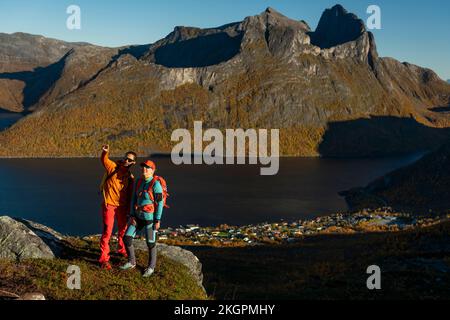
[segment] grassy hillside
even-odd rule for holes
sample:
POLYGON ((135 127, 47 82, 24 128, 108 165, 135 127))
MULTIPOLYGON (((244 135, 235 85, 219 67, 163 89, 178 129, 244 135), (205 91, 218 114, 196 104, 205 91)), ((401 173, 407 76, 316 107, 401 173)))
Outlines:
POLYGON ((190 276, 186 267, 162 256, 159 257, 156 273, 149 279, 142 278, 141 272, 147 261, 147 254, 139 252, 138 257, 139 269, 128 272, 118 271, 118 266, 126 262, 122 259, 115 257, 112 262, 116 265, 112 271, 101 270, 96 262, 99 255, 98 242, 94 242, 75 239, 70 239, 70 248, 63 259, 47 260, 29 260, 18 264, 10 261, 0 260, 0 289, 20 295, 29 292, 41 292, 47 299, 54 300, 198 300, 208 299, 202 289, 198 287, 195 280, 190 276), (66 285, 67 277, 67 269, 69 265, 78 265, 81 270, 81 290, 69 290, 66 285))
MULTIPOLYGON (((99 269, 96 262, 98 256, 97 241, 70 239, 70 248, 63 259, 49 260, 29 260, 19 264, 0 260, 0 289, 21 295, 28 292, 42 292, 48 299, 91 300, 99 299, 116 300, 182 299, 196 300, 211 299, 223 300, 254 299, 320 300, 325 299, 337 300, 384 299, 450 299, 450 222, 446 221, 436 225, 404 231, 335 234, 331 233, 305 237, 300 243, 252 246, 226 247, 192 246, 186 247, 199 258, 203 266, 204 284, 208 293, 208 298, 188 273, 186 268, 162 256, 159 257, 157 271, 153 277, 145 280, 141 276, 141 269, 128 272, 117 271, 117 266, 125 261, 113 257, 114 271, 104 271, 99 269), (366 286, 367 275, 366 270, 369 265, 379 265, 382 273, 382 291, 369 291, 366 286), (71 291, 66 288, 67 267, 72 264, 80 266, 82 274, 82 290, 71 291)), ((144 266, 148 256, 140 252, 138 256, 138 266, 144 266)))

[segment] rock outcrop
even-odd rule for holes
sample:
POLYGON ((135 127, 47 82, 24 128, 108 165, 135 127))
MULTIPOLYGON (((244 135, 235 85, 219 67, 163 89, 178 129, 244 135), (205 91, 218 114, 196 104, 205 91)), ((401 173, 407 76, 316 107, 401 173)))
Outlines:
POLYGON ((45 296, 43 294, 39 293, 31 292, 33 293, 27 293, 21 296, 20 299, 20 300, 37 301, 42 301, 46 300, 45 296))
POLYGON ((53 230, 42 225, 29 221, 21 219, 14 219, 4 215, 0 219, 0 259, 13 259, 18 261, 31 258, 46 259, 52 259, 59 255, 63 247, 62 241, 64 237, 53 230))
POLYGON ((46 300, 45 296, 43 294, 36 292, 32 292, 26 293, 20 296, 14 293, 8 291, 2 290, 0 290, 0 301, 11 300, 16 300, 37 301, 42 301, 46 300))
POLYGON ((0 290, 0 301, 11 300, 20 300, 37 301, 41 301, 46 300, 44 295, 43 294, 34 292, 26 293, 21 296, 11 292, 3 290, 0 290))
POLYGON ((173 145, 167 132, 180 128, 191 128, 194 120, 202 120, 205 127, 222 128, 279 128, 281 140, 280 151, 282 155, 311 156, 355 156, 352 150, 358 149, 358 156, 382 156, 413 151, 430 150, 440 145, 449 137, 450 113, 446 111, 450 103, 450 85, 441 79, 431 70, 379 56, 373 34, 367 31, 362 21, 339 5, 325 11, 315 31, 306 22, 293 20, 270 8, 258 15, 248 17, 241 21, 214 28, 177 27, 165 38, 153 44, 112 49, 83 45, 77 46, 53 67, 60 76, 49 88, 45 87, 30 96, 28 109, 36 111, 9 129, 0 133, 0 156, 90 156, 96 154, 96 146, 107 140, 147 155, 151 151, 169 152, 173 145), (391 122, 400 122, 422 134, 418 139, 411 139, 411 131, 397 130, 398 126, 391 126, 391 122), (352 128, 361 124, 371 124, 362 139, 356 139, 352 128))
MULTIPOLYGON (((180 247, 175 246, 171 246, 161 243, 157 243, 157 249, 158 255, 162 255, 187 267, 190 273, 196 280, 199 286, 205 290, 203 286, 203 280, 202 265, 198 258, 190 251, 184 249, 180 247)), ((146 244, 144 240, 135 240, 134 244, 136 249, 136 250, 147 251, 148 249, 146 244)))

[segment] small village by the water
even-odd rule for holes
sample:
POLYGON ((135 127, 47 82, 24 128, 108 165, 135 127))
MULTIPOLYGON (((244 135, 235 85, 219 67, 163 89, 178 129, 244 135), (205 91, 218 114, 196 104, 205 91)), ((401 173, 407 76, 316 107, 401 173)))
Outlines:
POLYGON ((166 243, 182 245, 206 245, 229 246, 248 246, 266 244, 296 243, 309 236, 324 234, 349 234, 367 232, 390 232, 409 230, 414 228, 432 226, 450 218, 450 214, 443 216, 434 216, 430 214, 419 216, 406 213, 396 213, 392 208, 385 208, 381 210, 366 210, 356 213, 341 213, 317 218, 310 220, 300 220, 291 222, 283 221, 272 223, 262 223, 253 225, 237 226, 222 225, 215 227, 202 227, 198 225, 191 225, 159 229, 159 240, 166 243))

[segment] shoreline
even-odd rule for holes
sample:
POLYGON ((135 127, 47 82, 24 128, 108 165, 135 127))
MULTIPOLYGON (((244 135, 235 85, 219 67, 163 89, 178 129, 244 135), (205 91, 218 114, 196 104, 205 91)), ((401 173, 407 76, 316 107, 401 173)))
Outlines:
MULTIPOLYGON (((327 157, 319 155, 315 156, 306 156, 286 155, 282 155, 277 158, 284 159, 312 159, 335 160, 365 160, 398 158, 403 157, 414 156, 420 158, 431 151, 416 151, 418 152, 402 153, 397 153, 389 155, 369 157, 327 157)), ((83 159, 96 159, 100 157, 100 155, 92 155, 88 156, 83 155, 79 156, 0 156, 0 160, 60 160, 83 159)), ((156 154, 148 156, 150 158, 170 158, 172 153, 156 153, 156 154)), ((123 156, 119 154, 120 155, 112 155, 111 158, 120 158, 123 156)), ((250 159, 247 156, 246 159, 250 159)))
MULTIPOLYGON (((306 238, 320 235, 341 234, 364 234, 384 232, 399 232, 433 226, 450 220, 450 213, 435 215, 428 214, 419 216, 409 213, 396 212, 391 208, 381 208, 379 209, 368 209, 353 213, 349 212, 338 213, 306 220, 298 220, 289 222, 282 220, 278 222, 267 222, 242 226, 233 226, 225 224, 217 226, 203 227, 199 225, 188 225, 175 228, 161 228, 159 232, 159 242, 166 244, 180 246, 211 246, 215 247, 254 246, 268 244, 277 245, 298 243, 306 238)), ((91 235, 82 237, 74 237, 86 240, 96 240, 101 235, 91 235)))

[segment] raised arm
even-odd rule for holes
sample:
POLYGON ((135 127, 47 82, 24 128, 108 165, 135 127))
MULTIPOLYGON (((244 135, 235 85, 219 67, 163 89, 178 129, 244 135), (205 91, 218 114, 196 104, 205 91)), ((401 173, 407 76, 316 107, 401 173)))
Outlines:
POLYGON ((111 174, 116 169, 117 165, 115 162, 109 159, 109 147, 110 146, 106 145, 102 147, 101 162, 108 174, 111 174))

